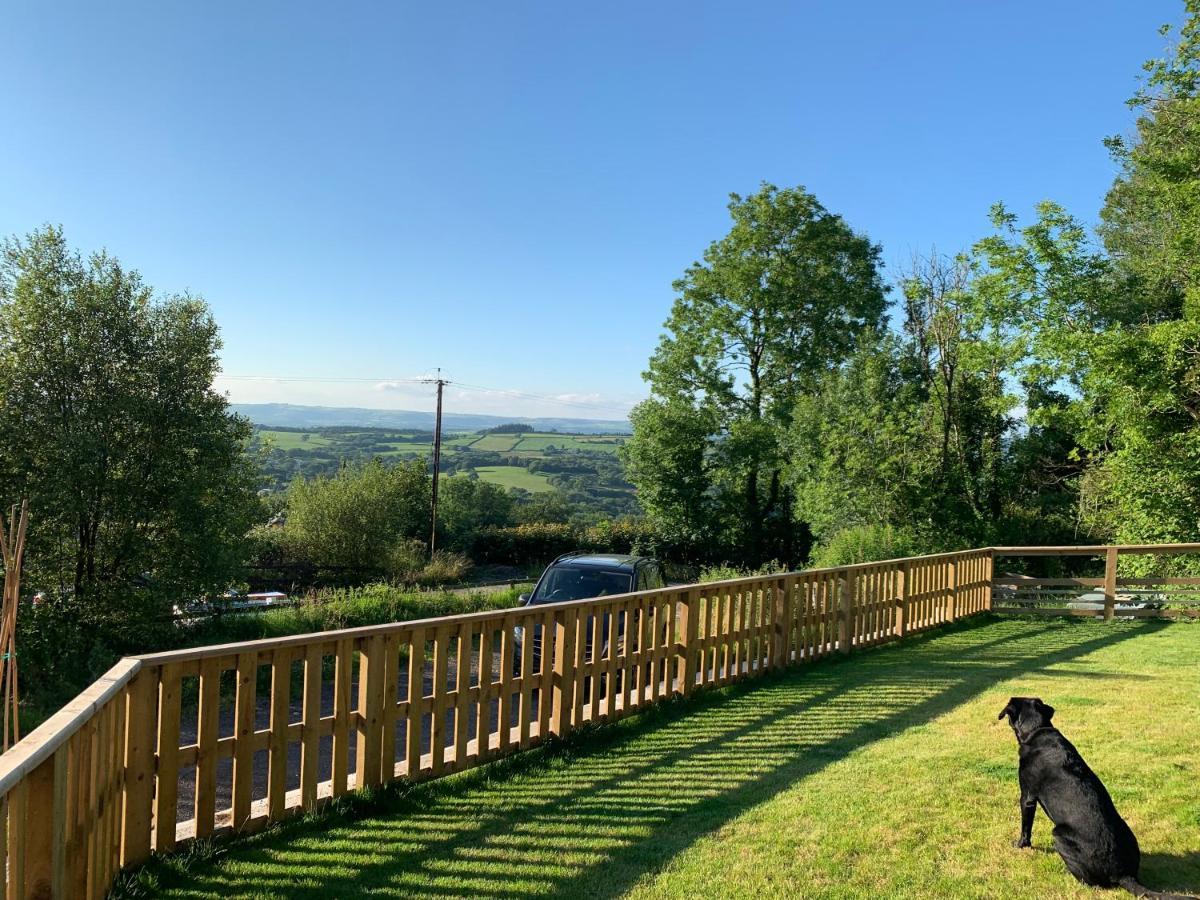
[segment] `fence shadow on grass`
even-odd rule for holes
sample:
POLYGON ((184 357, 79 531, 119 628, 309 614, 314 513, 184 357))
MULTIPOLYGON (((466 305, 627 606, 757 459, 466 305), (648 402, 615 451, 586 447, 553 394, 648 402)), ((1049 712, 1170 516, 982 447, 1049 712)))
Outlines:
POLYGON ((943 714, 1006 679, 1025 674, 1054 675, 1045 669, 1162 626, 1155 623, 1117 623, 1104 629, 1080 623, 982 619, 839 661, 822 662, 662 708, 568 742, 565 747, 410 789, 385 812, 353 821, 299 824, 228 845, 222 862, 196 864, 183 879, 164 870, 165 885, 182 897, 258 895, 303 898, 359 896, 618 896, 707 833, 864 745, 943 714))

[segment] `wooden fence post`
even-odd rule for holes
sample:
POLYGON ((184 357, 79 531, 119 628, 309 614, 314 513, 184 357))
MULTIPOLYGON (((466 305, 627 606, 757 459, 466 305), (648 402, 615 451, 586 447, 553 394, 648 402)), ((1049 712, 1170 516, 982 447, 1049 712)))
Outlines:
POLYGON ((180 685, 180 664, 168 663, 162 666, 160 681, 160 691, 158 699, 158 766, 156 774, 155 807, 155 851, 161 854, 175 849, 178 778, 178 762, 181 696, 180 685))
POLYGON ((690 696, 695 685, 696 665, 695 649, 698 631, 698 597, 695 590, 689 588, 683 594, 678 606, 679 621, 678 626, 679 635, 676 645, 676 669, 679 682, 678 692, 684 696, 690 696))
POLYGON ((846 569, 840 582, 841 588, 838 622, 838 649, 841 654, 850 654, 853 640, 853 612, 855 588, 855 569, 846 569))
POLYGON ((949 562, 948 577, 948 589, 946 611, 946 618, 948 622, 953 622, 957 618, 958 602, 958 556, 953 556, 949 562))
POLYGON ((991 611, 993 607, 994 583, 994 562, 995 554, 994 550, 989 549, 985 558, 984 580, 986 581, 986 595, 984 608, 988 611, 991 611))
POLYGON ((1117 572, 1118 551, 1116 547, 1111 546, 1106 548, 1105 559, 1104 594, 1104 620, 1113 620, 1115 613, 1115 600, 1117 572))
MULTIPOLYGON (((553 678, 553 701, 550 731, 561 738, 570 731, 573 705, 575 670, 575 639, 577 610, 573 608, 561 611, 555 618, 556 638, 554 642, 553 678)), ((639 643, 639 653, 644 649, 639 643)), ((646 617, 646 611, 642 611, 642 616, 646 617)))
POLYGON ((55 802, 55 769, 59 754, 53 754, 27 775, 28 787, 24 820, 14 823, 15 830, 24 831, 24 855, 25 897, 50 899, 55 882, 53 872, 54 848, 61 836, 59 829, 65 830, 65 822, 56 823, 54 814, 55 802))
MULTIPOLYGON (((60 746, 54 755, 53 807, 49 814, 52 819, 51 893, 55 900, 68 897, 68 867, 78 866, 78 860, 68 858, 68 842, 71 836, 68 814, 69 765, 72 755, 69 741, 60 746)), ((112 835, 119 841, 120 835, 112 835)), ((120 798, 116 797, 118 804, 120 798)))
POLYGON ((777 667, 786 667, 790 662, 791 639, 792 633, 792 617, 791 592, 788 578, 782 577, 776 582, 774 613, 774 643, 773 665, 777 667))
POLYGON ((896 610, 896 621, 894 631, 897 637, 903 637, 907 634, 909 573, 910 565, 906 560, 900 568, 897 574, 898 583, 897 587, 896 610))
POLYGON ((141 671, 127 689, 125 766, 126 775, 122 821, 122 846, 121 865, 128 866, 142 862, 150 856, 154 778, 155 774, 155 743, 158 696, 158 667, 148 667, 141 671))
POLYGON ((376 634, 365 638, 360 647, 358 730, 356 749, 356 789, 379 785, 382 777, 381 733, 383 696, 383 684, 385 668, 383 635, 376 634))

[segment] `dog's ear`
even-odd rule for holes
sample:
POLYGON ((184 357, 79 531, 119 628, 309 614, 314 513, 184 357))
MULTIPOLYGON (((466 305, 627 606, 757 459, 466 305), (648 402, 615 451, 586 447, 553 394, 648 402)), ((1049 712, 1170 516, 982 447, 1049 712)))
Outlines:
POLYGON ((1034 700, 1035 709, 1042 715, 1046 723, 1050 722, 1056 710, 1051 706, 1045 703, 1040 698, 1034 700))
POLYGON ((1018 706, 1019 698, 1012 697, 1006 706, 1002 709, 997 718, 1002 719, 1009 716, 1010 721, 1014 719, 1018 712, 1018 706))

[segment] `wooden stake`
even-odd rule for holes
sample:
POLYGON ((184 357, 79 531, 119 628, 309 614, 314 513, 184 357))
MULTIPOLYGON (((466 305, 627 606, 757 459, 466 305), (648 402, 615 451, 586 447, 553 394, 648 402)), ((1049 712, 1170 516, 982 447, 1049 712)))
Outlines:
POLYGON ((28 520, 28 500, 11 507, 7 532, 0 520, 0 553, 4 567, 4 583, 0 615, 0 682, 3 686, 3 733, 0 739, 1 753, 20 740, 18 675, 15 636, 20 588, 20 582, 28 520))

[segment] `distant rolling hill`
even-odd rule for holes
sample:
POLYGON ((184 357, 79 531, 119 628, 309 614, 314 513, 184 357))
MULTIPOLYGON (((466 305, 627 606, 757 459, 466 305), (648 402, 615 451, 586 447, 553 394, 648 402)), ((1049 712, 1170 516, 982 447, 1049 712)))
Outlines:
MULTIPOLYGON (((341 426, 431 430, 435 425, 433 413, 407 410, 391 410, 274 404, 233 404, 229 407, 255 424, 276 427, 315 428, 341 426)), ((483 415, 443 412, 443 426, 445 430, 476 431, 507 423, 526 423, 541 432, 554 431, 582 434, 609 434, 630 433, 631 429, 627 420, 612 420, 483 415)))

